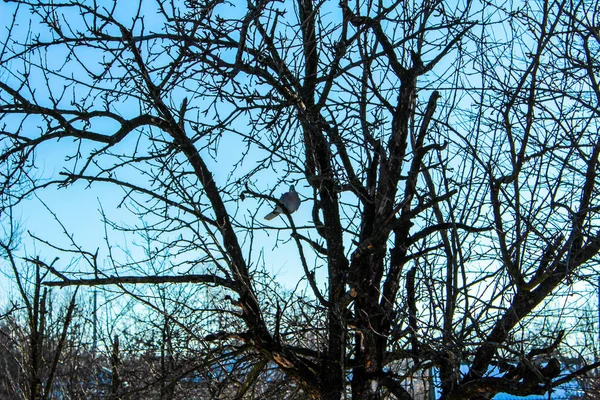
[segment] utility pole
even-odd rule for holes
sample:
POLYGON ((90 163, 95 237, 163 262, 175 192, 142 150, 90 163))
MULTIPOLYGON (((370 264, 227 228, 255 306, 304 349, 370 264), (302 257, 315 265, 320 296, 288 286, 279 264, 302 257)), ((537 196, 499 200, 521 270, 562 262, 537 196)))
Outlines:
MULTIPOLYGON (((92 345, 92 353, 95 360, 97 348, 97 289, 98 288, 94 287, 93 292, 93 316, 92 314, 93 320, 92 345)), ((95 279, 98 279, 98 272, 96 267, 95 270, 95 279)))
MULTIPOLYGON (((97 363, 97 341, 98 337, 97 326, 98 322, 97 317, 97 288, 98 287, 94 286, 93 293, 93 311, 92 319, 93 317, 92 346, 92 368, 94 376, 95 390, 96 396, 100 395, 99 394, 99 375, 100 369, 97 363)), ((97 281, 98 277, 97 257, 97 251, 94 260, 94 277, 97 281)))

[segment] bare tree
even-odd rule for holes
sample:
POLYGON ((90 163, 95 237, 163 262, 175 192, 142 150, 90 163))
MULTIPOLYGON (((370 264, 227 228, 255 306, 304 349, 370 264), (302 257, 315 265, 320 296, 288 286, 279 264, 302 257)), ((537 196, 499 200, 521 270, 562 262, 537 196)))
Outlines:
POLYGON ((207 288, 212 305, 194 311, 206 318, 201 327, 206 345, 230 346, 253 360, 237 395, 243 398, 262 372, 276 365, 306 397, 325 399, 417 398, 410 384, 414 377, 433 374, 441 399, 486 399, 501 391, 518 395, 542 394, 599 366, 592 362, 572 372, 557 357, 570 340, 559 324, 567 317, 549 315, 551 304, 562 301, 576 318, 578 308, 568 301, 573 290, 594 294, 592 277, 600 249, 598 189, 600 90, 598 83, 600 51, 597 2, 577 1, 505 3, 461 1, 324 2, 258 0, 242 4, 214 1, 103 2, 8 1, 12 14, 1 50, 0 115, 2 119, 2 200, 16 205, 40 189, 57 186, 72 190, 77 182, 122 188, 122 203, 137 221, 123 224, 102 209, 106 227, 153 242, 150 253, 128 260, 119 257, 107 238, 105 269, 70 271, 55 267, 55 286, 114 285, 153 308, 157 300, 129 284, 196 284, 207 288), (266 265, 279 261, 271 255, 281 248, 305 274, 292 293, 281 290, 269 279, 266 265), (265 224, 262 216, 278 204, 280 189, 294 183, 304 199, 299 212, 265 224), (46 175, 34 165, 50 142, 68 143, 59 174, 46 175), (172 250, 162 270, 143 269, 147 261, 163 258, 165 249, 172 250))
MULTIPOLYGON (((76 305, 77 290, 74 291, 67 305, 63 307, 54 303, 54 299, 48 288, 43 286, 43 281, 50 273, 51 265, 47 265, 39 259, 28 259, 21 263, 13 254, 16 234, 9 234, 6 241, 0 239, 0 257, 7 261, 13 275, 18 295, 16 299, 11 299, 11 312, 7 313, 7 317, 0 327, 2 361, 0 363, 3 374, 0 391, 7 398, 38 400, 54 398, 56 393, 62 389, 55 388, 62 384, 61 373, 66 369, 58 363, 65 364, 65 360, 73 361, 63 353, 66 348, 76 305)), ((13 231, 9 229, 7 233, 17 233, 13 231)))

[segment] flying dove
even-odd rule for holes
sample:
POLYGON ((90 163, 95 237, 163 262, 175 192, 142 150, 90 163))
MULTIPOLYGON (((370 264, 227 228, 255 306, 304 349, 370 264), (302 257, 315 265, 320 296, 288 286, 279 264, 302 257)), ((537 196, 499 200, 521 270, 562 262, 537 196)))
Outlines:
MULTIPOLYGON (((299 208, 301 201, 295 189, 294 185, 291 185, 289 191, 285 193, 280 197, 279 201, 286 209, 289 213, 293 213, 299 208)), ((265 220, 271 220, 277 216, 284 213, 279 203, 272 212, 265 216, 265 220)))

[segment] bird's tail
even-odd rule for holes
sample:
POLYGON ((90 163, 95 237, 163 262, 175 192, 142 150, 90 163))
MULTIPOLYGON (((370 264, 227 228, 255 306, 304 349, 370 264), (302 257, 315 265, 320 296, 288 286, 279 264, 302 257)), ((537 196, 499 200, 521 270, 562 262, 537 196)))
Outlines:
POLYGON ((276 216, 280 214, 281 213, 279 213, 275 211, 274 211, 270 213, 263 218, 266 220, 271 220, 275 218, 276 216))

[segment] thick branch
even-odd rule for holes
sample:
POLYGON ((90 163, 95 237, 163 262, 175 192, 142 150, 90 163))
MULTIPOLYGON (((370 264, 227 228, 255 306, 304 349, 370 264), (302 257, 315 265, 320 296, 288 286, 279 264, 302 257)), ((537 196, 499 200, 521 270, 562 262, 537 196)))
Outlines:
POLYGON ((233 281, 211 274, 201 274, 199 275, 158 276, 113 276, 105 278, 79 279, 64 279, 60 281, 44 282, 44 285, 49 286, 65 287, 70 286, 97 286, 110 285, 133 284, 155 284, 178 283, 204 283, 224 287, 238 292, 238 285, 233 281))

